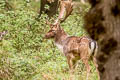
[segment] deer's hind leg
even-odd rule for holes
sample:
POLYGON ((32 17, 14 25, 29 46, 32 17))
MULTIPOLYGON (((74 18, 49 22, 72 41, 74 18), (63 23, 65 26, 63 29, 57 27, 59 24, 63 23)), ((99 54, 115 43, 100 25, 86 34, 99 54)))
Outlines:
POLYGON ((93 60, 94 64, 95 65, 98 77, 98 80, 100 80, 100 76, 98 75, 100 75, 98 70, 98 66, 96 58, 94 56, 93 60))

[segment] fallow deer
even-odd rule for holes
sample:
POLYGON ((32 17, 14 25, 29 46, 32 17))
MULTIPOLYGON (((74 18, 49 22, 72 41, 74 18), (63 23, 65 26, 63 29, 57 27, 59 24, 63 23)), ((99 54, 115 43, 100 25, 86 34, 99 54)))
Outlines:
POLYGON ((74 36, 70 36, 61 28, 60 23, 66 19, 67 17, 68 16, 69 16, 72 11, 72 5, 71 1, 62 1, 61 4, 62 2, 60 9, 61 7, 59 15, 56 21, 52 24, 48 23, 50 26, 50 30, 46 33, 45 38, 48 39, 54 39, 55 44, 66 57, 67 59, 67 60, 70 70, 71 75, 74 71, 76 64, 78 60, 82 60, 85 65, 85 66, 87 70, 87 80, 88 80, 88 76, 90 72, 90 64, 89 66, 88 62, 91 57, 93 57, 95 61, 94 55, 95 57, 97 50, 97 45, 96 41, 93 40, 88 37, 84 36, 80 37, 74 36), (65 18, 63 18, 63 16, 66 10, 67 11, 68 11, 65 16, 65 18))

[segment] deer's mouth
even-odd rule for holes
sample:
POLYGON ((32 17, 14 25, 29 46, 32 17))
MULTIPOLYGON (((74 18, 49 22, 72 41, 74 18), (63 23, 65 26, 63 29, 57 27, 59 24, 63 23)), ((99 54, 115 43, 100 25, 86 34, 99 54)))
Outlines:
POLYGON ((45 35, 45 39, 55 38, 54 37, 54 35, 45 35))

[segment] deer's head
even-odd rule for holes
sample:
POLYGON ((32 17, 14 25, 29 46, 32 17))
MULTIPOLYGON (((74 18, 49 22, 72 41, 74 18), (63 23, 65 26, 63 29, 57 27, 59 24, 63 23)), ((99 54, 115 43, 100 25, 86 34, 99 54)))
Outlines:
POLYGON ((62 0, 60 2, 60 10, 58 18, 57 18, 53 24, 50 24, 47 20, 47 24, 50 26, 50 30, 45 34, 45 38, 47 39, 54 38, 59 31, 61 30, 60 25, 60 23, 64 22, 69 15, 71 14, 73 5, 71 0, 64 1, 62 0), (66 15, 65 13, 66 11, 66 15))
POLYGON ((49 27, 50 25, 50 29, 45 35, 46 40, 47 39, 54 38, 58 32, 61 28, 60 29, 60 24, 58 23, 56 24, 50 24, 49 27))

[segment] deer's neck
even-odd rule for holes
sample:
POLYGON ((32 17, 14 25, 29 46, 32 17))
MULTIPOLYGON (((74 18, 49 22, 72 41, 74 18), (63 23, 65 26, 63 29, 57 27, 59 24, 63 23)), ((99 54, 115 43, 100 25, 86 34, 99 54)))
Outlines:
POLYGON ((65 41, 68 36, 63 29, 62 29, 58 31, 55 37, 55 43, 63 46, 65 41))
POLYGON ((62 53, 63 53, 63 47, 65 43, 68 36, 65 32, 64 30, 59 30, 56 35, 55 38, 55 44, 62 53))

